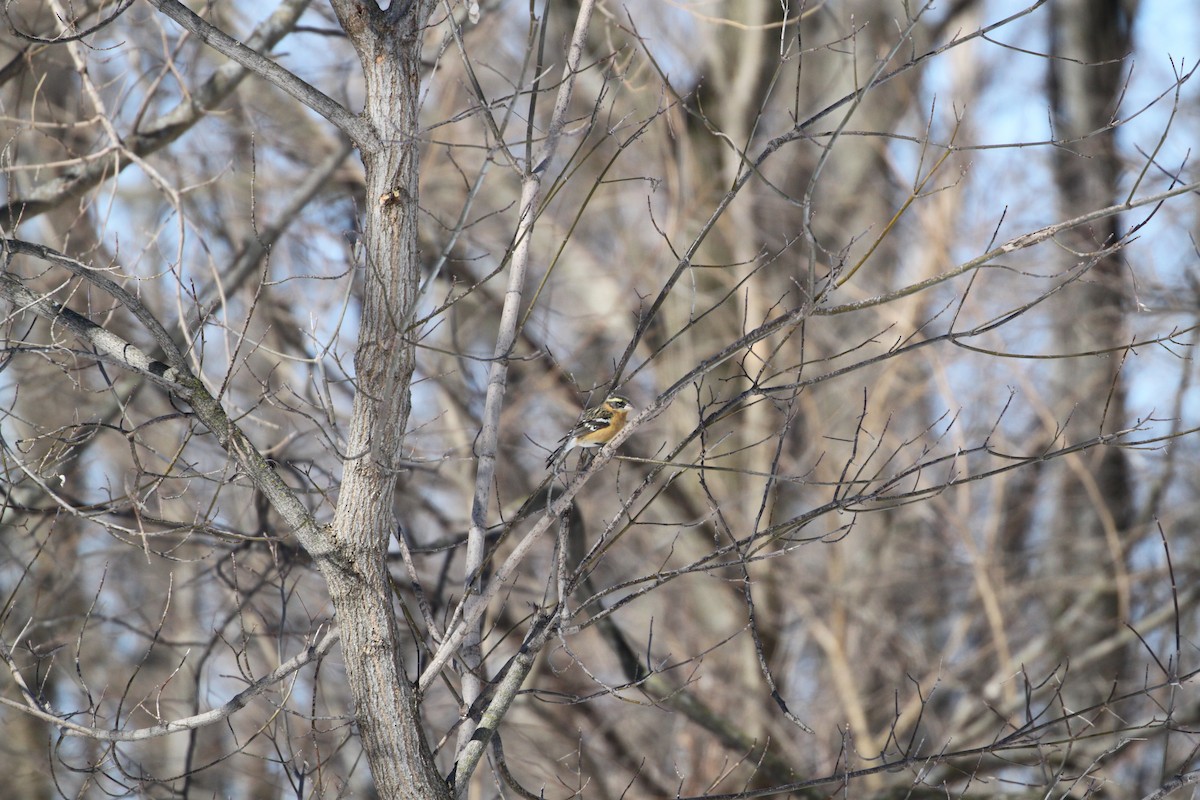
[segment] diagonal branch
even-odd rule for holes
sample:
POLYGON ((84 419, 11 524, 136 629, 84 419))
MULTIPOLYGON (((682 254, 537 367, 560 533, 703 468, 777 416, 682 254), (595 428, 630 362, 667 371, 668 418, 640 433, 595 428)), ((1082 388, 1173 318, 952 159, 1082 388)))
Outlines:
POLYGON ((117 364, 150 380, 185 399, 188 392, 179 382, 181 375, 177 370, 152 358, 139 348, 68 308, 28 289, 10 272, 6 269, 0 272, 0 296, 10 301, 17 310, 28 310, 56 325, 61 325, 77 337, 91 345, 105 361, 117 364))
POLYGON ((218 443, 248 476, 285 521, 306 551, 325 568, 338 557, 323 528, 271 463, 254 445, 197 376, 191 373, 184 358, 162 324, 139 300, 109 278, 50 248, 18 240, 2 239, 0 250, 8 256, 0 275, 0 294, 19 309, 28 310, 68 330, 96 348, 103 357, 147 378, 190 405, 195 416, 214 436, 218 443), (101 289, 117 300, 147 327, 167 355, 168 365, 150 358, 145 352, 79 314, 27 289, 9 268, 8 262, 15 253, 31 256, 66 269, 101 289))
MULTIPOLYGON (((185 96, 174 108, 143 128, 122 138, 122 150, 134 157, 144 157, 160 150, 175 141, 206 116, 209 111, 230 95, 251 70, 236 62, 229 62, 219 67, 208 80, 185 96)), ((0 223, 13 228, 19 223, 52 210, 66 201, 80 196, 123 171, 132 161, 126 158, 97 157, 93 155, 59 177, 39 184, 26 194, 0 206, 0 223)), ((311 4, 311 0, 285 0, 274 13, 258 26, 243 46, 252 53, 267 52, 294 29, 295 24, 311 4)))
POLYGON ((157 9, 216 50, 293 97, 325 118, 340 129, 365 151, 373 152, 383 145, 369 123, 291 72, 253 49, 248 47, 197 15, 176 0, 147 0, 157 9))
MULTIPOLYGON (((0 252, 6 255, 4 268, 6 275, 13 254, 29 256, 61 268, 96 286, 119 302, 143 324, 166 355, 169 364, 182 375, 187 372, 186 360, 180 349, 156 316, 123 287, 97 270, 46 246, 15 239, 2 239, 0 243, 0 252)), ((83 330, 73 318, 70 324, 74 333, 83 330)))
MULTIPOLYGON (((98 728, 80 725, 45 710, 32 699, 33 695, 27 688, 22 692, 27 698, 27 706, 0 696, 0 704, 14 708, 56 726, 62 735, 68 737, 81 737, 98 741, 121 742, 137 742, 200 728, 224 721, 249 703, 252 699, 311 663, 325 656, 339 639, 338 629, 334 628, 326 633, 319 643, 309 645, 218 707, 202 713, 152 726, 130 730, 98 728)), ((6 651, 0 649, 0 660, 6 662, 15 679, 24 687, 24 682, 13 660, 6 651)))
MULTIPOLYGON (((547 134, 535 158, 525 166, 515 243, 510 264, 509 282, 502 309, 494 356, 489 373, 482 424, 478 442, 478 461, 464 569, 468 584, 467 595, 476 598, 482 588, 478 579, 485 556, 486 514, 496 467, 500 415, 506 386, 508 359, 516 340, 520 309, 538 207, 542 193, 542 168, 553 158, 562 133, 594 6, 594 0, 585 0, 580 5, 556 102, 547 127, 547 134)), ((476 619, 464 632, 462 659, 465 666, 462 689, 464 702, 470 708, 482 690, 481 620, 476 619)), ((461 730, 459 741, 460 750, 471 740, 474 732, 474 722, 468 719, 461 730)))

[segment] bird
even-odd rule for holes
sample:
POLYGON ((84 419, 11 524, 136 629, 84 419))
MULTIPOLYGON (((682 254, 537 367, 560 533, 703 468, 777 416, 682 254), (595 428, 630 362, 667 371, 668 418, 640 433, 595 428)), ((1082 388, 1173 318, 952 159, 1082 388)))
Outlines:
POLYGON ((634 407, 629 399, 619 394, 609 394, 602 404, 585 410, 574 427, 559 442, 559 446, 551 454, 547 460, 547 468, 551 469, 565 458, 567 453, 574 448, 592 448, 601 447, 612 439, 625 426, 628 415, 634 407))

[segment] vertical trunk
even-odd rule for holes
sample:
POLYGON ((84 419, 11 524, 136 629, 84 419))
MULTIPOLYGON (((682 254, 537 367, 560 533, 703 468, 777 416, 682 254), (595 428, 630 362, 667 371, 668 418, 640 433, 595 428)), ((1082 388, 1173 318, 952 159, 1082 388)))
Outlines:
MULTIPOLYGON (((1120 167, 1114 132, 1090 135, 1112 121, 1123 86, 1124 58, 1129 51, 1131 20, 1124 12, 1135 5, 1125 0, 1065 0, 1052 6, 1053 59, 1050 63, 1050 83, 1057 137, 1076 143, 1055 162, 1055 173, 1064 217, 1116 202, 1120 167)), ((1117 632, 1121 619, 1129 617, 1128 596, 1122 596, 1126 526, 1131 516, 1132 495, 1124 452, 1116 448, 1097 448, 1079 457, 1080 463, 1059 464, 1050 483, 1055 502, 1050 566, 1056 576, 1078 575, 1081 591, 1063 603, 1085 603, 1093 610, 1088 621, 1059 638, 1066 652, 1078 651, 1079 642, 1094 642, 1117 632)), ((1089 353, 1129 342, 1124 313, 1129 289, 1125 267, 1117 254, 1098 259, 1084 280, 1068 287, 1069 304, 1056 319, 1058 350, 1063 353, 1089 353)), ((1053 396, 1064 400, 1054 411, 1056 420, 1070 419, 1069 435, 1074 441, 1119 429, 1125 421, 1125 392, 1118 358, 1082 356, 1057 360, 1053 396)), ((1062 237, 1067 247, 1084 258, 1116 240, 1119 220, 1113 218, 1097 225, 1077 229, 1062 237)), ((1120 651, 1115 651, 1111 664, 1095 673, 1110 678, 1120 672, 1120 651)))
POLYGON ((355 362, 357 386, 338 508, 331 533, 332 553, 321 561, 338 617, 349 686, 354 696, 363 744, 380 797, 429 798, 448 797, 447 785, 438 773, 422 728, 415 690, 401 663, 398 628, 391 604, 386 567, 386 548, 395 524, 393 504, 396 464, 410 409, 409 385, 414 366, 414 347, 403 335, 403 320, 415 297, 419 276, 417 244, 418 128, 417 119, 422 31, 430 9, 427 2, 381 11, 374 3, 334 2, 334 7, 362 62, 366 84, 366 116, 380 139, 375 145, 361 143, 367 186, 363 248, 362 313, 355 362))

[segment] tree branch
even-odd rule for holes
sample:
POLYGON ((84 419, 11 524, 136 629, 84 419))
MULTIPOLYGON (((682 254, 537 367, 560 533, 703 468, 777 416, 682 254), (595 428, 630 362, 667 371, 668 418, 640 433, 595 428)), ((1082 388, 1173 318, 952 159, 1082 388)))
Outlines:
MULTIPOLYGON (((205 727, 224 720, 245 706, 252 699, 307 665, 325 656, 339 639, 338 629, 334 628, 327 632, 318 644, 307 647, 266 675, 258 679, 219 707, 188 717, 134 730, 104 729, 80 725, 44 710, 38 705, 25 705, 0 696, 0 703, 57 726, 63 736, 87 738, 98 741, 121 742, 138 742, 205 727)), ((18 682, 24 684, 16 667, 6 649, 0 651, 0 658, 6 662, 18 682)))
POLYGON ((375 131, 367 122, 288 70, 238 41, 202 18, 175 0, 147 0, 157 9, 216 50, 293 97, 325 118, 345 133, 363 150, 372 152, 382 145, 375 131))
MULTIPOLYGON (((553 158, 563 129, 594 6, 594 0, 584 0, 580 5, 563 75, 553 112, 549 121, 546 137, 532 162, 525 165, 519 214, 509 277, 486 392, 485 404, 478 444, 478 461, 464 571, 468 581, 467 596, 477 595, 481 588, 478 581, 486 550, 486 515, 496 464, 500 417, 507 378, 508 358, 515 342, 525 279, 542 186, 541 179, 543 166, 553 158)), ((466 633, 462 656, 466 669, 463 674, 463 699, 469 707, 482 689, 479 677, 482 664, 480 619, 466 633)), ((460 751, 473 737, 473 721, 466 719, 458 740, 460 751)))
MULTIPOLYGON (((192 91, 171 110, 143 129, 122 138, 123 150, 133 156, 144 157, 171 144, 207 115, 207 111, 229 96, 250 71, 234 61, 220 66, 204 84, 192 91)), ((15 199, 0 207, 0 220, 13 228, 19 223, 52 210, 67 200, 77 197, 124 170, 132 160, 91 157, 58 178, 39 184, 24 197, 15 199)), ((247 49, 268 51, 293 29, 295 24, 312 0, 285 0, 276 11, 255 30, 246 43, 247 49)))
POLYGON ((112 280, 81 263, 47 247, 13 239, 0 240, 0 251, 7 254, 7 262, 16 253, 32 256, 64 268, 101 289, 117 300, 144 324, 167 355, 169 366, 153 360, 139 349, 80 315, 26 289, 6 265, 0 275, 0 292, 16 304, 65 327, 94 346, 107 357, 140 374, 159 379, 155 382, 190 405, 195 415, 213 434, 219 444, 251 479, 289 526, 306 551, 324 566, 338 561, 337 551, 329 542, 322 527, 270 463, 226 413, 219 402, 207 389, 202 381, 190 372, 184 357, 159 320, 136 298, 112 280))

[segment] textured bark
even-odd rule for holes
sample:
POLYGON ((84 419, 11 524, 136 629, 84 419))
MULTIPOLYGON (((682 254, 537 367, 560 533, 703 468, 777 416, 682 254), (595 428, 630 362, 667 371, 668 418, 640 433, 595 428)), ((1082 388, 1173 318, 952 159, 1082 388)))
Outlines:
POLYGON ((421 39, 430 4, 395 4, 385 13, 372 4, 336 1, 334 9, 360 55, 366 82, 366 116, 382 142, 377 148, 362 147, 368 203, 365 216, 361 327, 355 359, 357 386, 340 498, 332 532, 334 557, 322 564, 338 617, 349 686, 354 697, 364 747, 379 794, 387 798, 435 798, 448 796, 446 783, 438 773, 422 729, 416 695, 400 660, 399 633, 391 604, 386 564, 387 543, 396 523, 393 506, 397 458, 411 405, 409 386, 414 367, 414 347, 403 335, 403 320, 415 297, 419 278, 417 243, 418 150, 416 141, 421 39))

